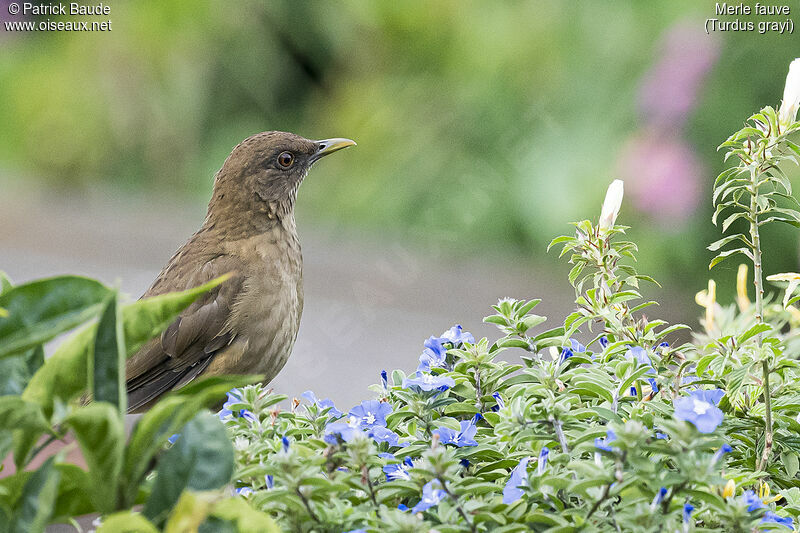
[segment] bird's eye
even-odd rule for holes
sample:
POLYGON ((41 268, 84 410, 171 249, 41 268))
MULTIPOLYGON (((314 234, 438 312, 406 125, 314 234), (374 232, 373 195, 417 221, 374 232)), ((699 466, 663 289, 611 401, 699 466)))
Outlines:
POLYGON ((294 156, 291 152, 285 151, 278 155, 277 160, 279 165, 284 168, 290 168, 294 162, 294 156))

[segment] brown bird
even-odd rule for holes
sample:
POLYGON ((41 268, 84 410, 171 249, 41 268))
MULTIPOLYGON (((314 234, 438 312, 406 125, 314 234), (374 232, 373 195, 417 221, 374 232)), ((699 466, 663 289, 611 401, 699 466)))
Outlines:
POLYGON ((312 141, 290 133, 271 131, 253 135, 235 147, 215 176, 213 193, 203 225, 172 257, 143 297, 193 288, 227 273, 233 273, 232 277, 193 303, 158 337, 152 340, 128 360, 126 368, 129 412, 144 411, 163 394, 186 384, 200 375, 263 373, 266 382, 272 380, 286 363, 296 339, 303 306, 302 255, 295 224, 294 207, 298 188, 313 164, 320 158, 357 143, 341 138, 312 141))

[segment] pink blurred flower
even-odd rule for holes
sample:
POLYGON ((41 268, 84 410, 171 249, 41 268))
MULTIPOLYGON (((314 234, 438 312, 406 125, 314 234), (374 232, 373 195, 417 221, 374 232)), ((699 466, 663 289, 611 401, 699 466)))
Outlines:
POLYGON ((663 137, 654 131, 636 135, 626 143, 621 152, 619 174, 625 182, 629 192, 629 196, 637 210, 647 214, 660 223, 664 225, 664 229, 678 231, 696 210, 702 197, 701 181, 704 175, 702 166, 691 147, 679 137, 663 137))
POLYGON ((639 95, 639 108, 645 121, 654 126, 675 128, 683 126, 690 113, 696 105, 702 83, 717 59, 719 47, 717 41, 696 30, 695 25, 679 24, 669 29, 660 48, 658 59, 644 76, 639 95))

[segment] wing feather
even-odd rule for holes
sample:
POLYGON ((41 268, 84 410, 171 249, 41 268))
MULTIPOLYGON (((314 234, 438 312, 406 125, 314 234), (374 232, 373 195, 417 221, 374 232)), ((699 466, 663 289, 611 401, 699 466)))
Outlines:
POLYGON ((242 289, 242 276, 237 259, 223 254, 204 261, 191 261, 179 252, 171 261, 144 297, 196 287, 228 272, 233 272, 234 276, 195 301, 157 338, 150 341, 136 354, 127 361, 127 387, 129 398, 129 411, 135 411, 149 404, 163 394, 188 383, 204 370, 216 354, 232 342, 235 336, 229 329, 228 320, 231 310, 242 289))

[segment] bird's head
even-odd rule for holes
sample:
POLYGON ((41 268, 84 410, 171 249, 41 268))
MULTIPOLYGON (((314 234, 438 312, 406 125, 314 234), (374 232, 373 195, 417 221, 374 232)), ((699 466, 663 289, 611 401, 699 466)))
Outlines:
POLYGON ((357 143, 349 139, 337 138, 313 141, 288 132, 270 131, 251 136, 235 147, 215 177, 214 191, 209 209, 209 216, 215 206, 218 210, 261 213, 278 217, 292 211, 298 188, 313 164, 323 157, 357 143))

